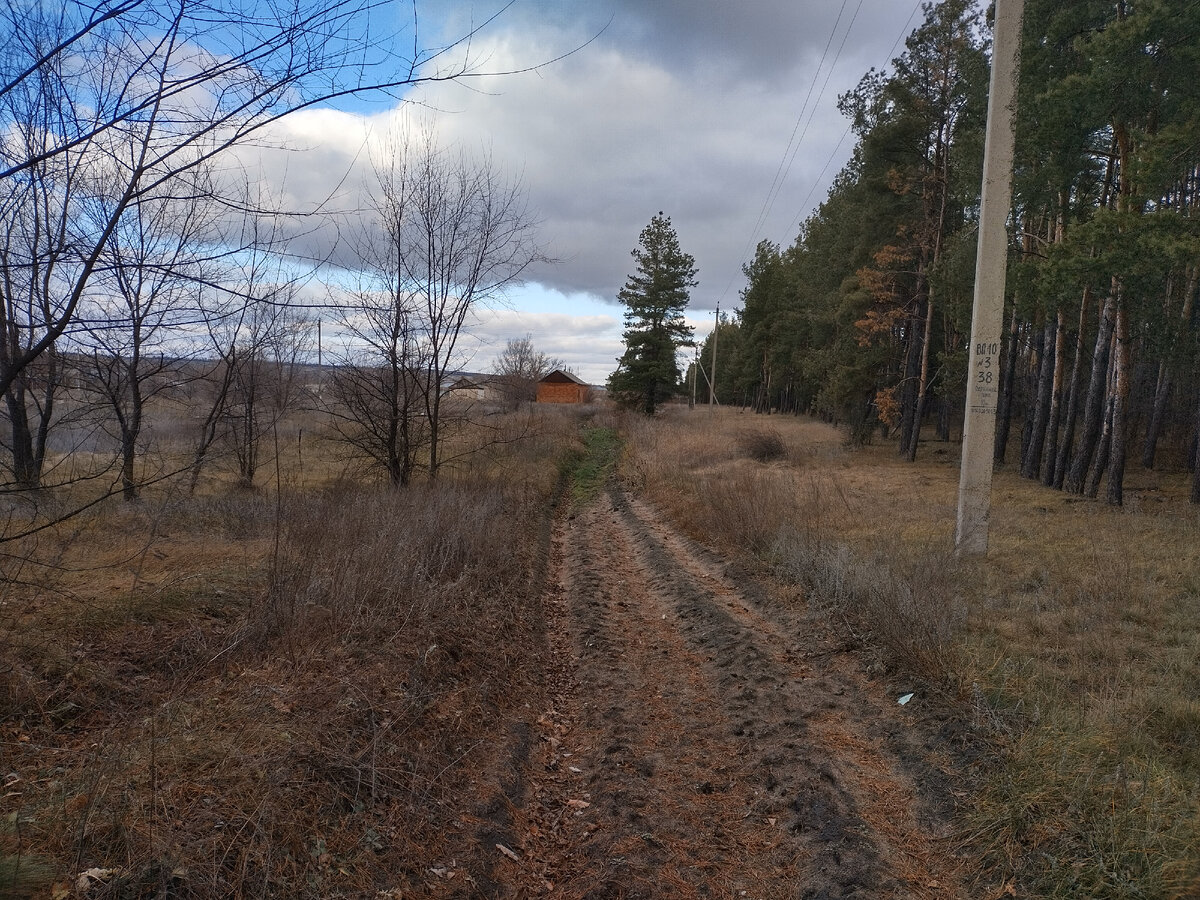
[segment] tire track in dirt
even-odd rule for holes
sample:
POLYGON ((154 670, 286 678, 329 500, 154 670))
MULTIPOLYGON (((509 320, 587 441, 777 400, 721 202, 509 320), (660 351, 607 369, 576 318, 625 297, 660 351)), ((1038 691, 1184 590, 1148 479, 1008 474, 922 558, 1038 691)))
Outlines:
POLYGON ((523 835, 517 860, 497 869, 497 880, 517 896, 602 897, 894 898, 959 896, 951 860, 921 821, 915 790, 869 724, 888 713, 886 698, 869 696, 853 666, 831 654, 804 615, 772 606, 725 575, 723 561, 674 532, 648 505, 615 489, 566 522, 555 543, 558 590, 551 598, 551 647, 561 660, 551 676, 552 705, 539 720, 541 743, 530 777, 531 801, 514 813, 514 832, 523 835))

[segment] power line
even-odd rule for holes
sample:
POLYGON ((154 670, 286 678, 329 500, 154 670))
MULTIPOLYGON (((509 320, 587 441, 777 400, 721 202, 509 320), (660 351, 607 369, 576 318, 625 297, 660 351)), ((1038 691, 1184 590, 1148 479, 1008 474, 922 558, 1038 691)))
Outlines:
MULTIPOLYGON (((848 125, 843 132, 837 143, 826 160, 820 172, 814 180, 804 198, 798 206, 797 213, 786 230, 785 234, 790 234, 798 228, 801 219, 816 188, 837 156, 843 143, 853 127, 848 125)), ((909 33, 909 28, 916 13, 921 8, 923 0, 919 0, 907 19, 900 35, 893 44, 889 54, 889 60, 893 59, 897 48, 909 33)))
MULTIPOLYGON (((742 253, 743 258, 748 257, 751 247, 755 245, 760 229, 764 226, 782 189, 793 162, 815 116, 817 105, 824 93, 861 8, 863 0, 859 0, 832 62, 826 71, 826 75, 816 102, 810 107, 809 103, 849 0, 843 0, 816 70, 811 81, 799 114, 762 207, 749 235, 742 253), (796 135, 799 130, 800 136, 797 141, 796 135)), ((720 297, 722 301, 728 294, 738 273, 731 273, 730 280, 720 297)))
MULTIPOLYGON (((847 4, 849 0, 843 0, 832 28, 817 68, 810 83, 794 126, 767 194, 751 232, 747 245, 743 252, 744 257, 759 229, 764 223, 780 187, 787 174, 786 169, 790 167, 789 154, 796 141, 796 136, 804 119, 814 87, 823 67, 847 4)), ((859 0, 860 7, 863 0, 859 0)))
MULTIPOLYGON (((799 141, 795 141, 796 134, 799 130, 807 109, 809 100, 848 0, 844 0, 818 67, 811 83, 799 116, 765 200, 743 250, 742 259, 747 258, 758 234, 759 228, 763 226, 776 200, 816 112, 816 104, 810 112, 799 141)), ((787 231, 789 233, 796 229, 807 205, 817 186, 836 158, 852 127, 847 126, 838 142, 829 155, 821 171, 810 187, 787 231)), ((861 8, 862 0, 860 0, 844 33, 833 62, 828 70, 818 98, 819 103, 861 8)), ((907 38, 913 19, 925 0, 917 0, 906 22, 888 54, 889 62, 893 59, 898 46, 907 38)), ((718 303, 726 298, 738 274, 732 272, 729 282, 720 296, 718 303)))
MULTIPOLYGON (((822 85, 820 94, 818 95, 817 104, 823 98, 834 70, 861 8, 863 0, 859 0, 858 4, 843 36, 833 62, 826 72, 825 80, 822 85)), ((814 104, 800 138, 792 152, 784 172, 784 178, 781 180, 775 196, 770 199, 772 208, 794 161, 816 113, 816 104, 814 104)))

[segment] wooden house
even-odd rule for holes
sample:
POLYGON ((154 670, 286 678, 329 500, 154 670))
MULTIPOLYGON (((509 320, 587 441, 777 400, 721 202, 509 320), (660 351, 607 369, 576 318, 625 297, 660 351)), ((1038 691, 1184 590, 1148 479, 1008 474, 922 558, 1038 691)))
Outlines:
POLYGON ((581 404, 589 401, 590 386, 571 373, 558 369, 544 376, 537 384, 536 400, 540 403, 560 403, 581 404))

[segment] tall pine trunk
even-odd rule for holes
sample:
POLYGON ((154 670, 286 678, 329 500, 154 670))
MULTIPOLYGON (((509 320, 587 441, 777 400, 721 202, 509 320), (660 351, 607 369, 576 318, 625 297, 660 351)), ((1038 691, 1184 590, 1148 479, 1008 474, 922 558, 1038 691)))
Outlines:
POLYGON ((1023 469, 1033 437, 1034 427, 1036 423, 1036 406, 1039 393, 1039 377, 1045 350, 1045 338, 1044 327, 1039 321, 1031 329, 1032 336, 1029 355, 1024 376, 1025 388, 1024 392, 1025 404, 1023 419, 1020 461, 1023 469))
POLYGON ((1107 377, 1109 365, 1109 353, 1116 316, 1117 300, 1116 284, 1104 299, 1100 316, 1087 394, 1084 406, 1084 417, 1079 443, 1071 462, 1070 468, 1064 482, 1064 489, 1071 493, 1083 493, 1087 476, 1106 416, 1107 377))
POLYGON ((1200 465, 1195 457, 1200 454, 1200 391, 1198 394, 1194 417, 1192 451, 1191 457, 1192 461, 1192 481, 1190 497, 1190 502, 1194 504, 1200 504, 1200 465))
MULTIPOLYGON (((1178 363, 1174 353, 1175 348, 1173 344, 1169 351, 1169 358, 1162 363, 1150 422, 1148 426, 1142 453, 1142 466, 1148 469, 1153 468, 1158 444, 1167 416, 1170 398, 1175 386, 1175 369, 1178 363)), ((1180 330, 1177 334, 1181 336, 1187 334, 1191 327, 1191 322, 1200 266, 1189 266, 1187 270, 1186 281, 1179 319, 1180 330)))
POLYGON ((1122 303, 1118 310, 1115 330, 1116 346, 1116 357, 1114 363, 1114 386, 1107 502, 1113 505, 1123 505, 1123 480, 1127 450, 1127 424, 1132 368, 1132 354, 1128 313, 1122 303))
POLYGON ((934 307, 932 289, 927 287, 926 308, 920 358, 920 371, 911 440, 910 439, 907 458, 911 463, 916 459, 922 423, 925 416, 929 389, 929 372, 930 346, 932 342, 932 330, 934 307))
POLYGON ((945 442, 950 442, 951 418, 953 405, 948 398, 942 397, 939 401, 938 408, 937 435, 939 440, 945 442))
POLYGON ((1112 409, 1112 398, 1108 397, 1105 406, 1106 413, 1104 419, 1102 432, 1097 446, 1094 465, 1090 469, 1083 493, 1088 498, 1095 499, 1098 495, 1099 484, 1108 465, 1109 451, 1111 443, 1112 409))
POLYGON ((1165 360, 1160 363, 1151 413, 1143 444, 1141 459, 1142 466, 1147 469, 1154 469, 1157 446, 1164 424, 1169 401, 1174 386, 1169 364, 1165 360))
POLYGON ((923 320, 918 313, 907 320, 907 329, 909 336, 906 346, 899 402, 901 414, 899 454, 905 458, 909 458, 910 446, 915 440, 914 431, 920 427, 920 422, 916 421, 918 384, 920 365, 919 339, 915 337, 923 320))
POLYGON ((1053 485, 1057 460, 1057 448, 1063 404, 1063 380, 1065 368, 1065 345, 1066 341, 1065 312, 1060 308, 1057 314, 1054 344, 1054 364, 1051 391, 1051 403, 1043 456, 1042 471, 1042 481, 1045 486, 1053 485))
POLYGON ((1036 479, 1041 471, 1041 460, 1050 414, 1056 357, 1055 322, 1048 319, 1043 329, 1041 340, 1042 351, 1037 373, 1035 406, 1031 417, 1032 423, 1028 444, 1024 450, 1021 473, 1024 478, 1036 479))
POLYGON ((1088 308, 1092 300, 1090 289, 1085 289, 1081 303, 1075 350, 1067 397, 1067 403, 1062 430, 1057 449, 1052 486, 1057 489, 1062 490, 1067 470, 1070 453, 1074 442, 1084 355, 1088 308))
POLYGON ((1116 351, 1111 346, 1108 356, 1109 362, 1105 379, 1103 424, 1094 460, 1085 483, 1084 494, 1090 498, 1096 498, 1100 482, 1108 467, 1112 436, 1113 414, 1115 397, 1114 390, 1116 351))
POLYGON ((994 441, 994 463, 1004 464, 1011 425, 1016 366, 1020 330, 1017 311, 1014 303, 1008 334, 1007 350, 1002 371, 996 430, 994 441))

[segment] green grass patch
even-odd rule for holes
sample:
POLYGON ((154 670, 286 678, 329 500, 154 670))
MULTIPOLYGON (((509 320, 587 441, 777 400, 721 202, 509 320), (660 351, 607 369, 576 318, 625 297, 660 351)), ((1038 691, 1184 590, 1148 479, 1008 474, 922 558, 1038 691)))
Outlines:
POLYGON ((571 483, 570 495, 573 505, 580 506, 598 496, 614 473, 622 444, 616 429, 608 427, 590 426, 583 429, 581 435, 582 449, 576 449, 564 457, 563 468, 571 483))
POLYGON ((1006 762, 979 795, 973 815, 977 849, 982 850, 987 869, 1015 878, 1033 898, 1193 898, 1200 887, 1200 862, 1195 853, 1200 826, 1194 773, 1170 765, 1164 755, 1139 754, 1117 742, 1109 729, 1100 732, 1081 718, 1062 715, 1030 726, 1007 747, 1006 762))

